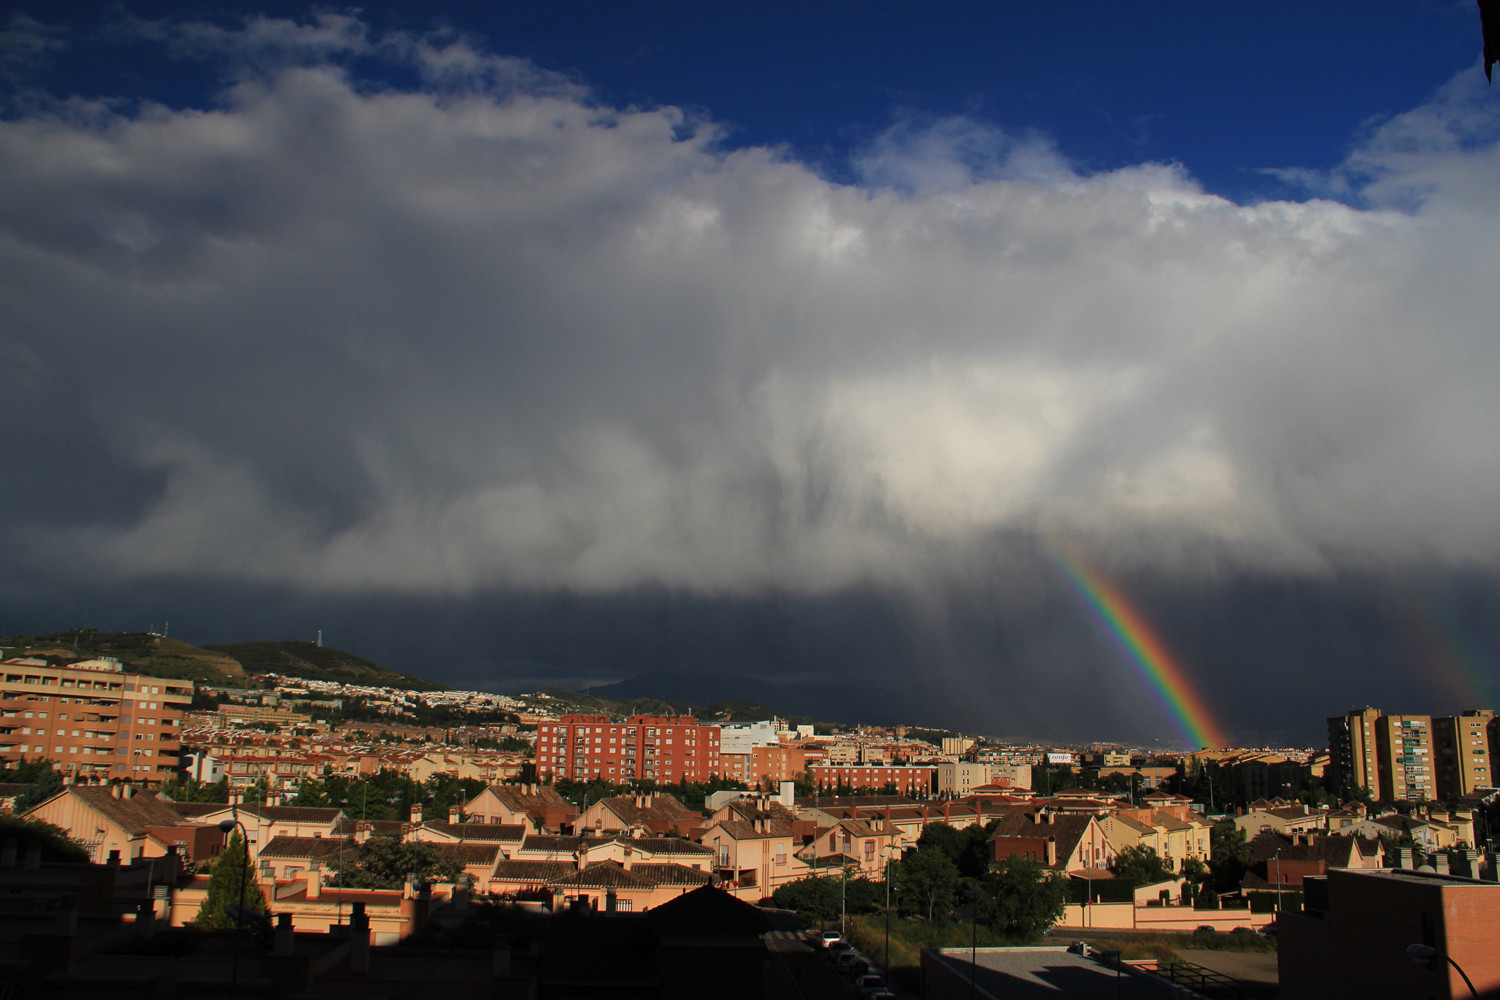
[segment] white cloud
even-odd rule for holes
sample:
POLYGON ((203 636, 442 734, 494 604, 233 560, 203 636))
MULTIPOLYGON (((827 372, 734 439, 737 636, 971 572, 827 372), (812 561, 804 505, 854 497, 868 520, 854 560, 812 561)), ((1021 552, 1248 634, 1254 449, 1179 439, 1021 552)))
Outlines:
POLYGON ((897 124, 860 158, 865 187, 838 186, 774 150, 720 148, 718 130, 672 109, 600 108, 579 86, 456 38, 372 38, 357 19, 328 15, 307 26, 258 18, 237 32, 174 27, 179 43, 254 54, 219 110, 27 116, 0 123, 0 356, 25 358, 27 377, 88 416, 125 471, 161 474, 160 490, 124 499, 109 523, 11 524, 9 545, 111 574, 219 575, 336 591, 465 592, 491 584, 613 590, 650 582, 732 594, 770 586, 821 592, 863 581, 899 582, 987 559, 986 540, 1013 530, 1085 535, 1135 562, 1183 568, 1181 553, 1200 541, 1247 564, 1311 570, 1336 559, 1492 563, 1500 555, 1496 292, 1485 270, 1496 251, 1495 147, 1489 124, 1450 93, 1374 131, 1343 176, 1372 208, 1321 200, 1237 206, 1204 192, 1179 169, 1151 164, 1085 177, 1046 142, 959 120, 897 124), (332 59, 353 55, 402 60, 426 74, 426 93, 359 85, 332 59))

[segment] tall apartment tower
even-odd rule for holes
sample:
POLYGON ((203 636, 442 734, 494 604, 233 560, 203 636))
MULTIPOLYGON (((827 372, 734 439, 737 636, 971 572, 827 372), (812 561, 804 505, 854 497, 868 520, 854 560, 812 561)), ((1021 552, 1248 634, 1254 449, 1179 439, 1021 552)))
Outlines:
POLYGON ((715 724, 701 724, 692 716, 633 716, 622 723, 611 721, 607 716, 565 715, 559 721, 538 723, 537 772, 542 778, 597 779, 620 783, 633 778, 646 778, 671 785, 687 781, 703 781, 720 772, 720 727, 715 724))
POLYGON ((1376 726, 1382 714, 1377 709, 1366 707, 1328 720, 1331 765, 1337 775, 1332 790, 1340 794, 1346 794, 1362 788, 1368 789, 1373 796, 1381 795, 1381 767, 1377 749, 1376 726))
POLYGON ((1496 715, 1492 710, 1470 710, 1457 716, 1434 718, 1432 729, 1436 763, 1437 793, 1441 799, 1460 798, 1473 794, 1476 789, 1492 787, 1495 776, 1489 750, 1489 728, 1496 715))
POLYGON ((1393 715, 1380 717, 1376 724, 1377 755, 1380 765, 1379 798, 1391 801, 1422 801, 1437 798, 1436 769, 1432 717, 1425 715, 1393 715))
POLYGON ((10 765, 27 760, 50 759, 62 773, 78 778, 123 779, 146 783, 162 781, 172 776, 178 766, 183 712, 192 705, 193 682, 126 673, 118 659, 104 658, 51 667, 41 658, 18 658, 0 662, 0 762, 10 765))

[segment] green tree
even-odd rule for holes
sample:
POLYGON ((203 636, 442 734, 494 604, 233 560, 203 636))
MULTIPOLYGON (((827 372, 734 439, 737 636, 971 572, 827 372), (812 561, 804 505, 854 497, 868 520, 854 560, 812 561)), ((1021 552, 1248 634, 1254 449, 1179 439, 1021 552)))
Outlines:
POLYGON ((1064 913, 1066 887, 1062 879, 1054 876, 1040 863, 1013 855, 994 864, 991 871, 979 884, 976 902, 978 919, 997 930, 1020 937, 1032 937, 1056 923, 1064 913))
POLYGON ((840 915, 843 888, 838 877, 810 875, 778 887, 772 894, 772 903, 779 908, 794 910, 808 918, 820 921, 834 920, 840 915))
POLYGON ((228 843, 213 864, 206 895, 193 925, 201 929, 231 929, 237 925, 228 909, 231 904, 238 906, 241 901, 242 884, 245 909, 266 913, 267 905, 259 886, 253 878, 246 884, 244 880, 246 865, 246 848, 245 843, 236 827, 228 843))
POLYGON ((924 911, 929 921, 937 914, 945 914, 952 904, 960 881, 959 868, 945 851, 934 847, 920 848, 912 855, 892 865, 892 876, 899 884, 898 901, 904 909, 924 911))
POLYGON ((371 838, 344 856, 342 869, 334 862, 335 878, 333 884, 353 888, 396 889, 401 887, 409 874, 415 874, 417 878, 430 881, 453 882, 462 871, 462 864, 450 857, 445 857, 435 844, 420 842, 404 842, 397 836, 371 838))
POLYGON ((1219 892, 1232 892, 1238 890, 1248 866, 1250 850, 1245 831, 1236 826, 1232 820, 1224 820, 1214 825, 1210 833, 1211 858, 1210 863, 1211 883, 1219 892))
POLYGON ((191 778, 174 778, 164 781, 162 789, 173 801, 196 803, 227 803, 229 794, 227 779, 222 779, 216 783, 207 783, 191 778))
POLYGON ((0 772, 5 782, 29 785, 27 789, 17 796, 13 808, 16 813, 22 813, 36 806, 62 791, 63 787, 62 775, 54 769, 53 761, 46 759, 21 761, 8 771, 0 772))
POLYGON ((1174 877, 1170 868, 1164 860, 1158 856, 1154 848, 1142 845, 1135 845, 1124 848, 1118 852, 1113 869, 1117 878, 1128 881, 1137 886, 1165 881, 1174 877))

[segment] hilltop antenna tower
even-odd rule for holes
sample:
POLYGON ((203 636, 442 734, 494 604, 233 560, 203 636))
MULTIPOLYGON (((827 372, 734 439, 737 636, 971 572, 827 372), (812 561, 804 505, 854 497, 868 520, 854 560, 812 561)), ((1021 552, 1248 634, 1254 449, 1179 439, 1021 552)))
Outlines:
POLYGON ((322 647, 322 630, 318 628, 317 633, 316 642, 316 646, 320 648, 322 647))

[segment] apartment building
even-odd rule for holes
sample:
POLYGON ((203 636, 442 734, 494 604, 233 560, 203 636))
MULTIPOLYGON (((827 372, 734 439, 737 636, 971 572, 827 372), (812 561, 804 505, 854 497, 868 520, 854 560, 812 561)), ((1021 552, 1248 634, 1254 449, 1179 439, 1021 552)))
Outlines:
POLYGON ((565 715, 558 721, 539 723, 536 749, 538 774, 544 779, 567 778, 577 780, 596 778, 618 782, 640 777, 667 784, 706 780, 721 769, 718 725, 700 723, 691 716, 635 716, 617 723, 602 715, 565 715))
POLYGON ((1380 763, 1380 798, 1391 801, 1424 801, 1436 797, 1436 775, 1431 717, 1424 715, 1380 716, 1376 725, 1377 757, 1380 763))
POLYGON ((1380 795, 1381 779, 1377 749, 1376 726, 1381 714, 1377 709, 1365 707, 1328 720, 1333 791, 1340 795, 1367 788, 1373 795, 1380 795))
POLYGON ((991 780, 991 765, 987 764, 963 761, 946 761, 935 764, 938 794, 953 796, 966 796, 974 789, 990 784, 991 780))
POLYGON ((177 769, 183 712, 192 704, 193 682, 128 673, 118 659, 104 658, 51 667, 43 659, 23 657, 0 662, 0 759, 9 765, 26 760, 49 759, 65 774, 80 778, 128 778, 140 783, 165 780, 177 769))
POLYGON ((807 769, 816 787, 829 789, 846 788, 857 790, 878 790, 892 786, 896 794, 926 796, 933 793, 936 783, 937 768, 933 765, 849 764, 838 764, 831 761, 827 763, 811 765, 807 769))
POLYGON ((1476 789, 1494 787, 1494 772, 1490 759, 1489 730, 1496 714, 1490 710, 1472 710, 1453 717, 1433 718, 1432 732, 1437 770, 1437 795, 1443 799, 1460 798, 1473 794, 1476 789))

